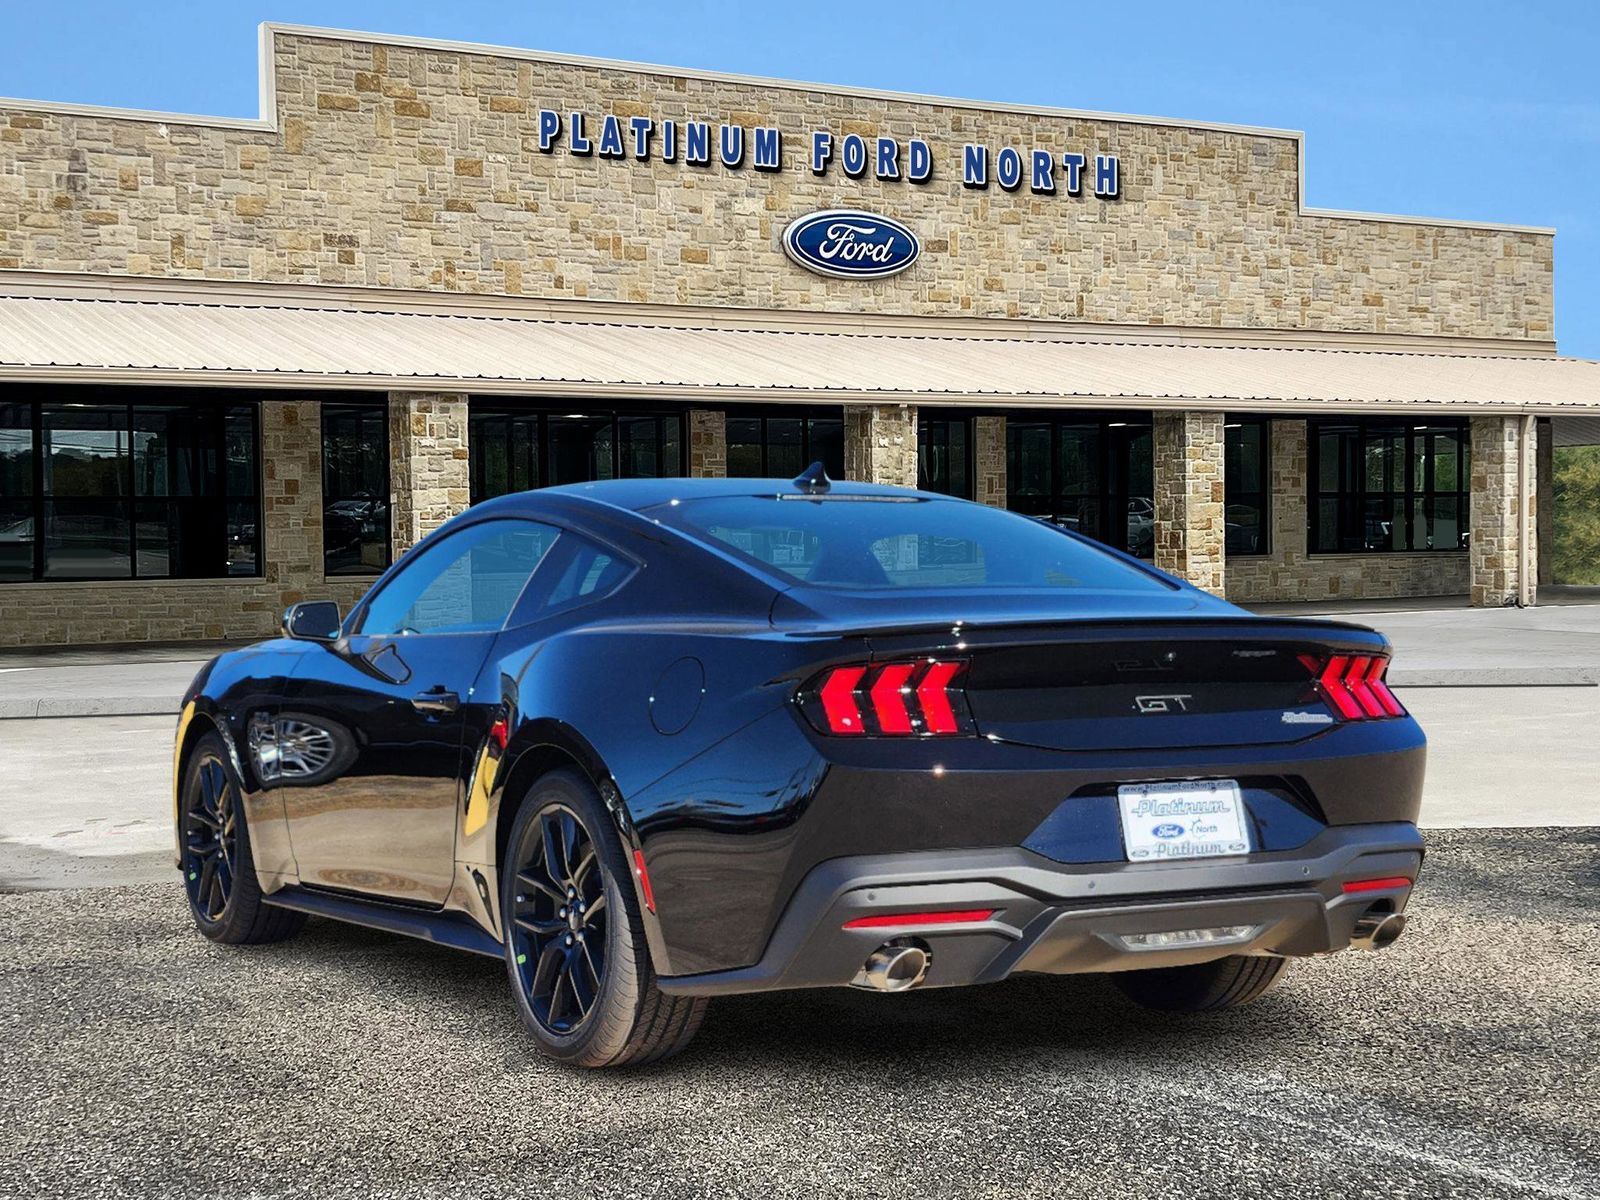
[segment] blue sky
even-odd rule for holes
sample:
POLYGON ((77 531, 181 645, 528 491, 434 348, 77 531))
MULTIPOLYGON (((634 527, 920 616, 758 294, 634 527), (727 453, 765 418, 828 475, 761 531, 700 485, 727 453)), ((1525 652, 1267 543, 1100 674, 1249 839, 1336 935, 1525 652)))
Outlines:
POLYGON ((90 0, 25 5, 9 0, 0 27, 0 95, 216 114, 256 116, 256 24, 268 20, 483 42, 852 85, 1306 130, 1310 205, 1556 227, 1556 332, 1563 353, 1600 358, 1600 7, 1592 0, 1277 2, 1081 3, 1074 0, 828 4, 608 0, 590 4, 412 0, 168 0, 154 5, 90 0))

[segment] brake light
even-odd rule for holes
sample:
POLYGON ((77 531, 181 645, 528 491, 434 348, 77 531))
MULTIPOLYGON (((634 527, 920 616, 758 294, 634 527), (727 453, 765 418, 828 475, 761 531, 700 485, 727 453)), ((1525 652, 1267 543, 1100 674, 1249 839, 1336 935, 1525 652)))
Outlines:
POLYGON ((828 731, 837 734, 860 734, 865 732, 860 710, 855 697, 855 690, 866 671, 865 667, 843 667, 831 671, 818 692, 824 712, 828 731))
POLYGON ((880 732, 886 735, 904 735, 912 732, 912 717, 905 693, 905 684, 916 668, 916 664, 897 663, 887 665, 879 671, 870 691, 873 710, 878 722, 880 732))
POLYGON ((1333 655, 1324 660, 1303 654, 1301 661, 1315 677, 1320 694, 1340 719, 1347 721, 1357 721, 1405 716, 1405 710, 1383 679, 1389 660, 1385 655, 1333 655))
POLYGON ((967 665, 961 660, 922 659, 869 665, 851 664, 828 669, 801 689, 797 698, 810 723, 820 732, 837 735, 862 735, 890 737, 925 736, 955 736, 972 733, 972 724, 964 691, 956 680, 967 665))

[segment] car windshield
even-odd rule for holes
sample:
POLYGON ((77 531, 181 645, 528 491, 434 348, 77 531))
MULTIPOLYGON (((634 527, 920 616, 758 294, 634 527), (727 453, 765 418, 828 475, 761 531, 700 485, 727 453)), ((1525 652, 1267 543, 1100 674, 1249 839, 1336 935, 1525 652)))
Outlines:
POLYGON ((1048 588, 1126 591, 1162 591, 1172 586, 1152 573, 1030 518, 965 501, 852 495, 824 497, 755 495, 683 500, 649 509, 648 516, 699 539, 729 549, 770 572, 808 585, 844 589, 923 589, 989 587, 1048 588))

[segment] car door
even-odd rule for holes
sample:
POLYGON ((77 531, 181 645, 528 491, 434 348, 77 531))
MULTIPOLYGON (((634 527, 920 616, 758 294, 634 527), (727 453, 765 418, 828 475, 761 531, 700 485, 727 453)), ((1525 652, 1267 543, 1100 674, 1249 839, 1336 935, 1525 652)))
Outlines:
POLYGON ((467 524, 410 557, 352 613, 346 635, 307 657, 289 681, 278 719, 281 737, 322 746, 330 767, 283 788, 285 818, 301 883, 428 905, 442 905, 453 884, 457 811, 463 792, 463 744, 477 746, 492 718, 494 696, 474 696, 473 684, 520 593, 558 534, 555 528, 512 517, 467 524))

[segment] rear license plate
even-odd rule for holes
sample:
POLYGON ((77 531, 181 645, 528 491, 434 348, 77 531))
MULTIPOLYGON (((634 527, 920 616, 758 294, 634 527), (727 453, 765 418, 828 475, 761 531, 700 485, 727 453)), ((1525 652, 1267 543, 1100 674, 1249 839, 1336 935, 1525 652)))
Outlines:
POLYGON ((1238 783, 1230 780, 1123 785, 1118 790, 1125 851, 1128 861, 1141 862, 1242 855, 1250 853, 1245 811, 1238 783))

